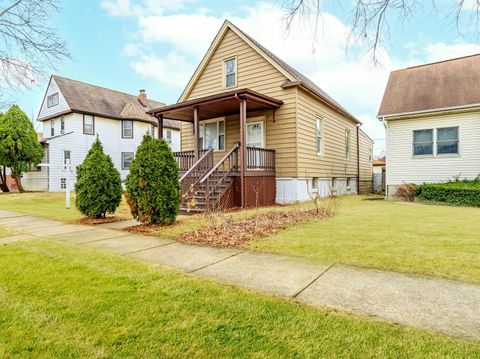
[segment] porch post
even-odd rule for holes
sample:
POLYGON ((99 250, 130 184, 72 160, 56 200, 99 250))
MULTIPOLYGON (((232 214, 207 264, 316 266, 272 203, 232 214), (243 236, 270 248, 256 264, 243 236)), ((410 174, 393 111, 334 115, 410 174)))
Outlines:
POLYGON ((160 115, 159 119, 158 117, 158 137, 159 139, 163 138, 163 115, 160 115))
POLYGON ((194 140, 194 150, 195 148, 194 155, 195 160, 196 162, 199 158, 199 133, 200 129, 199 122, 199 108, 195 106, 194 111, 194 122, 193 126, 194 140))
POLYGON ((240 156, 241 183, 241 208, 245 208, 246 205, 245 200, 245 183, 246 161, 246 152, 247 154, 246 147, 246 114, 247 104, 245 99, 241 99, 240 102, 240 151, 241 155, 240 156))

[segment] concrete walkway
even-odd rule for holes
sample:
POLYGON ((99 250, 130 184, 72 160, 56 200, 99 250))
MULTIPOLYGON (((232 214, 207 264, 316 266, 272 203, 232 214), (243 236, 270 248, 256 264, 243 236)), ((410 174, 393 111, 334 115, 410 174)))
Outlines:
MULTIPOLYGON (((0 224, 14 231, 12 236, 0 238, 0 244, 7 244, 21 240, 30 240, 41 237, 54 238, 84 247, 93 248, 126 256, 142 261, 182 270, 197 276, 213 278, 219 281, 285 297, 289 297, 305 303, 342 309, 377 317, 388 321, 456 336, 480 340, 480 286, 460 282, 418 277, 392 272, 341 266, 333 263, 311 264, 295 258, 254 252, 238 249, 223 249, 188 245, 166 239, 129 233, 103 226, 72 225, 0 210, 0 224)), ((112 227, 120 228, 120 224, 112 227)))

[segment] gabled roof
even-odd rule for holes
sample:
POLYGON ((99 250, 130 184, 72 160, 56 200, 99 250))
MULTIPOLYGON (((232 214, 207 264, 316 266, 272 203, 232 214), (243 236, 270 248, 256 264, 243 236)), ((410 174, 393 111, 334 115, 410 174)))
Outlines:
POLYGON ((179 99, 178 102, 184 101, 207 65, 210 59, 223 38, 228 29, 232 30, 235 34, 239 36, 287 78, 282 87, 297 86, 301 86, 313 94, 332 107, 357 123, 362 123, 357 119, 311 80, 289 65, 259 43, 254 39, 227 20, 226 19, 196 70, 179 99))
MULTIPOLYGON (((160 102, 148 99, 146 108, 141 104, 137 96, 128 94, 75 80, 55 75, 50 78, 54 79, 58 87, 65 99, 69 107, 71 112, 85 113, 103 117, 121 120, 133 120, 145 122, 157 125, 157 119, 146 113, 147 111, 166 105, 160 102)), ((164 127, 179 130, 180 126, 178 122, 164 119, 164 127)), ((58 117, 58 113, 54 115, 37 119, 41 121, 47 120, 54 117, 58 117)))
POLYGON ((416 66, 391 72, 377 117, 385 117, 427 112, 432 112, 465 107, 473 107, 480 106, 480 54, 416 66))

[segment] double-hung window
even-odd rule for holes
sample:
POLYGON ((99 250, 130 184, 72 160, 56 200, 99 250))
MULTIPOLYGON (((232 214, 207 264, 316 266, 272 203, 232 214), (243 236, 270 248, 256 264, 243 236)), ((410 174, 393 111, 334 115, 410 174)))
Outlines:
POLYGON ((200 125, 200 131, 199 135, 200 139, 200 144, 202 149, 212 149, 216 151, 225 151, 225 119, 205 123, 200 125))
POLYGON ((55 119, 52 119, 50 122, 50 133, 51 137, 55 136, 55 119))
POLYGON ((434 140, 433 129, 425 129, 421 130, 413 130, 413 155, 418 156, 433 155, 434 145, 434 140))
POLYGON ((351 135, 349 130, 346 130, 345 133, 345 159, 348 160, 350 159, 351 151, 351 135))
POLYGON ((437 141, 437 155, 454 154, 459 154, 459 127, 449 127, 447 128, 438 128, 436 137, 437 141))
POLYGON ((69 163, 71 164, 71 151, 69 150, 64 150, 63 155, 64 170, 66 170, 69 163))
POLYGON ((318 155, 323 155, 323 122, 322 118, 317 118, 316 121, 316 151, 318 155))
POLYGON ((60 119, 60 133, 63 134, 65 133, 65 121, 63 115, 60 119))
POLYGON ((134 157, 134 153, 132 152, 122 152, 122 170, 128 170, 131 164, 134 157))
POLYGON ((85 114, 83 116, 83 133, 86 134, 90 135, 94 135, 94 116, 85 114))
POLYGON ((224 61, 224 70, 225 76, 224 83, 224 87, 229 88, 236 87, 237 69, 236 57, 233 58, 231 58, 224 61))
POLYGON ((172 142, 172 131, 169 129, 167 129, 166 132, 166 138, 167 144, 168 142, 171 146, 172 142))
POLYGON ((126 138, 129 139, 133 138, 133 121, 129 120, 126 120, 122 121, 122 138, 126 138))

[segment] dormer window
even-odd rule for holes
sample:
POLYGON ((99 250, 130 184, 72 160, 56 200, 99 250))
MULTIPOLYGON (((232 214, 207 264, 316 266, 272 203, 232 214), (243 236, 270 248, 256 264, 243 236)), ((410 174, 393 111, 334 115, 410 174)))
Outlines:
POLYGON ((55 93, 47 97, 47 107, 49 108, 55 106, 59 104, 59 94, 57 93, 55 93))
POLYGON ((236 86, 237 78, 237 70, 236 57, 235 57, 224 60, 224 71, 225 75, 224 84, 225 88, 232 88, 236 86))

